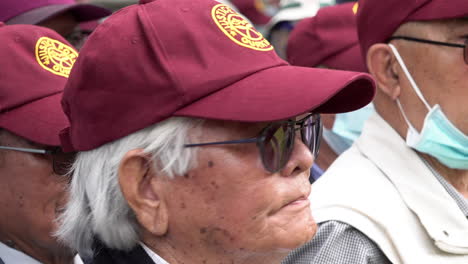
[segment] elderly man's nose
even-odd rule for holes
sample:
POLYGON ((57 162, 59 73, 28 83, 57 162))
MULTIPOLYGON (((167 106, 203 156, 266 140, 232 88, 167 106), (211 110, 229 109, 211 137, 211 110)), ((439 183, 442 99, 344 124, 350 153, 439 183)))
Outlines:
POLYGON ((285 166, 280 172, 283 176, 287 177, 291 176, 295 176, 305 171, 309 171, 313 164, 314 160, 313 156, 311 152, 307 146, 303 143, 299 136, 297 137, 294 144, 294 148, 292 152, 291 156, 289 160, 285 166))

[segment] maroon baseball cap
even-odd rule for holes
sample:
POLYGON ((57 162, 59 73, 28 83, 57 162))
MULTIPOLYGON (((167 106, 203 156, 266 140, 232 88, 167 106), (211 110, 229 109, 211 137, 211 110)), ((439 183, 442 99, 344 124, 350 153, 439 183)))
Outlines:
POLYGON ((0 59, 2 66, 0 73, 0 127, 36 143, 55 146, 60 145, 58 134, 63 129, 68 126, 68 121, 61 108, 60 103, 63 89, 72 66, 78 55, 68 42, 56 32, 46 28, 30 25, 13 25, 7 26, 0 24, 0 59))
POLYGON ((83 151, 93 149, 173 116, 252 122, 280 120, 295 116, 309 111, 331 113, 352 111, 364 106, 372 100, 375 90, 373 79, 368 74, 290 66, 276 55, 270 43, 249 23, 227 6, 213 0, 159 0, 145 1, 119 10, 98 26, 83 47, 65 88, 62 105, 70 121, 70 127, 61 132, 61 142, 66 151, 83 151))
POLYGON ((356 3, 348 3, 344 4, 326 7, 319 10, 315 17, 304 19, 297 24, 293 30, 288 41, 287 50, 287 56, 288 60, 291 64, 299 66, 314 67, 322 65, 335 69, 366 72, 366 68, 362 58, 357 34, 356 23, 355 10, 356 3))
POLYGON ((402 24, 412 21, 423 21, 445 19, 450 19, 468 17, 468 1, 464 0, 387 0, 360 0, 357 15, 357 19, 358 33, 364 57, 366 56, 368 50, 373 44, 386 42, 402 24))
POLYGON ((71 12, 79 22, 94 20, 105 17, 111 14, 110 10, 91 4, 78 4, 73 0, 2 0, 0 4, 0 21, 5 21, 6 24, 37 24, 47 19, 65 12, 71 12))

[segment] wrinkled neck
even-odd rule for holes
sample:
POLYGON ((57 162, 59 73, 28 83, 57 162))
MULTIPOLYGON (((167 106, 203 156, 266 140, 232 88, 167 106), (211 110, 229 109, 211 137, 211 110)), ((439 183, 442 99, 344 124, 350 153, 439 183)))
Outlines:
POLYGON ((150 249, 167 262, 171 264, 181 264, 185 263, 202 264, 280 264, 282 260, 286 257, 289 252, 285 251, 280 253, 276 252, 264 253, 257 253, 245 251, 228 251, 213 247, 207 247, 199 243, 188 241, 187 245, 176 244, 169 241, 152 241, 145 240, 144 244, 150 249))

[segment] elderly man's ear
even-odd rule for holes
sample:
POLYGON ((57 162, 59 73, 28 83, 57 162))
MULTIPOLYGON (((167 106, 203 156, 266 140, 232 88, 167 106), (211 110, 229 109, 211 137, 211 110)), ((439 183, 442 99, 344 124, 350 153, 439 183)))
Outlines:
POLYGON ((142 149, 135 149, 126 153, 119 166, 119 184, 126 201, 134 212, 140 225, 147 231, 157 236, 162 236, 167 232, 169 215, 168 214, 167 206, 165 202, 167 197, 164 197, 163 184, 159 177, 155 173, 150 156, 144 153, 142 149))
POLYGON ((401 92, 400 81, 398 73, 400 69, 398 63, 395 58, 390 47, 386 44, 375 44, 368 50, 367 57, 367 64, 369 71, 377 82, 379 89, 393 100, 397 99, 401 92))

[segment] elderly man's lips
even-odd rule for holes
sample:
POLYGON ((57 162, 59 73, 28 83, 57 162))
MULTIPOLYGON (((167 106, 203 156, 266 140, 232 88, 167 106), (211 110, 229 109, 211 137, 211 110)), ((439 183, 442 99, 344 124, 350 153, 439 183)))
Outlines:
POLYGON ((293 206, 301 206, 308 205, 309 203, 309 199, 308 201, 307 197, 301 197, 283 206, 284 209, 284 207, 293 206))
POLYGON ((269 215, 273 215, 281 211, 287 210, 288 211, 292 210, 293 211, 300 211, 310 206, 310 203, 306 196, 302 196, 300 197, 295 199, 287 203, 277 210, 276 210, 269 215))

